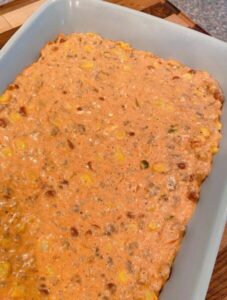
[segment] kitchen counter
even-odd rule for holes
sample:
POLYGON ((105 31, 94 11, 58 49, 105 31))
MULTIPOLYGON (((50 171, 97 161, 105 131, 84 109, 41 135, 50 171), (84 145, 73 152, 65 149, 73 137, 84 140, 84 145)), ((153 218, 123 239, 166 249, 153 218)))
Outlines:
POLYGON ((227 0, 171 0, 171 2, 187 14, 187 15, 208 32, 215 37, 227 42, 227 0))

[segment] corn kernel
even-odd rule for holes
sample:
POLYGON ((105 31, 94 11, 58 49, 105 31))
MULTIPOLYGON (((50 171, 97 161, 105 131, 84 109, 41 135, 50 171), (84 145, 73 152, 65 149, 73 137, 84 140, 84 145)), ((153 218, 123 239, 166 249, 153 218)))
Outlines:
POLYGON ((189 80, 192 79, 192 74, 188 73, 186 73, 182 75, 182 78, 189 80))
POLYGON ((158 99, 154 101, 154 105, 158 108, 160 108, 164 110, 171 111, 173 111, 173 105, 165 100, 161 99, 158 99))
POLYGON ((120 41, 119 40, 118 44, 121 48, 127 50, 131 49, 131 48, 130 44, 120 41))
POLYGON ((179 67, 180 65, 180 63, 174 60, 170 59, 168 61, 168 65, 175 67, 179 67))
POLYGON ((155 206, 152 206, 146 210, 149 212, 154 212, 156 210, 155 206))
POLYGON ((211 146, 211 153, 214 154, 218 153, 219 152, 219 148, 215 145, 211 146))
POLYGON ((22 285, 15 285, 11 290, 10 294, 13 299, 24 299, 25 295, 25 287, 22 285))
POLYGON ((206 136, 206 138, 210 136, 210 130, 206 127, 202 127, 200 128, 200 132, 205 138, 206 136))
POLYGON ((26 148, 26 144, 24 140, 20 138, 16 140, 16 145, 17 149, 21 150, 25 150, 26 148))
POLYGON ((3 281, 7 279, 10 274, 11 270, 11 264, 9 262, 3 261, 4 262, 0 262, 0 280, 4 280, 3 281))
POLYGON ((145 300, 158 300, 158 298, 155 292, 152 291, 152 292, 148 290, 146 290, 145 293, 145 300))
POLYGON ((22 223, 17 224, 15 229, 17 233, 24 233, 26 229, 27 225, 25 222, 20 222, 22 223))
POLYGON ((159 69, 163 66, 158 62, 160 61, 155 60, 152 64, 153 68, 155 69, 159 69))
POLYGON ((161 99, 157 99, 154 101, 154 105, 157 107, 165 108, 165 107, 167 103, 165 100, 161 99))
POLYGON ((64 107, 65 109, 70 111, 71 110, 73 109, 73 106, 69 103, 66 102, 64 105, 64 107))
POLYGON ((105 246, 105 251, 108 251, 109 252, 113 250, 113 246, 112 243, 108 242, 110 243, 106 243, 105 246))
POLYGON ((37 105, 34 104, 36 103, 31 102, 33 103, 30 103, 26 105, 27 111, 27 112, 31 114, 36 108, 37 110, 37 105))
POLYGON ((14 123, 15 123, 21 120, 21 115, 20 114, 16 112, 12 112, 9 116, 10 121, 14 123))
POLYGON ((216 124, 216 128, 219 130, 223 129, 222 128, 222 123, 219 121, 217 121, 216 124))
POLYGON ((84 48, 85 51, 87 52, 91 52, 93 49, 93 47, 89 45, 85 45, 84 48))
POLYGON ((206 137, 205 137, 202 135, 200 135, 199 138, 202 143, 205 143, 206 141, 206 137))
POLYGON ((117 276, 118 281, 121 283, 127 283, 129 281, 129 277, 128 273, 124 270, 123 270, 119 272, 117 276))
POLYGON ((58 118, 52 118, 50 121, 51 123, 57 127, 61 127, 62 123, 62 120, 58 118))
POLYGON ((101 121, 97 121, 95 125, 95 130, 98 131, 102 128, 102 122, 101 121))
POLYGON ((84 183, 88 185, 92 184, 93 182, 92 176, 90 174, 86 173, 84 175, 83 173, 80 177, 80 178, 82 181, 84 183))
POLYGON ((112 209, 116 208, 116 202, 108 202, 106 205, 106 206, 108 209, 112 209))
POLYGON ((93 68, 94 66, 93 62, 84 62, 80 64, 80 68, 83 69, 88 70, 93 68))
POLYGON ((114 155, 116 160, 121 163, 123 163, 125 159, 125 155, 123 153, 119 148, 115 153, 115 155, 114 155))
POLYGON ((10 99, 10 95, 6 92, 4 94, 0 96, 0 104, 5 104, 9 103, 10 99))
POLYGON ((86 35, 92 37, 99 36, 95 33, 91 32, 87 32, 86 35))
POLYGON ((40 241, 40 250, 43 252, 47 252, 49 249, 49 244, 48 240, 44 239, 40 241))
POLYGON ((131 69, 132 69, 130 65, 124 65, 123 68, 124 71, 131 71, 131 69))
POLYGON ((0 241, 0 247, 3 248, 8 249, 9 248, 11 243, 9 238, 1 238, 0 241))
POLYGON ((26 177, 28 180, 34 182, 32 181, 37 181, 39 177, 38 173, 35 172, 31 170, 30 169, 27 173, 26 171, 26 177))
POLYGON ((130 232, 134 233, 138 231, 138 225, 134 223, 130 223, 130 225, 129 223, 127 227, 130 232))
POLYGON ((167 166, 163 163, 156 163, 152 165, 152 171, 156 173, 165 173, 167 170, 167 166))
POLYGON ((125 131, 121 130, 123 131, 117 131, 116 133, 116 137, 121 140, 122 139, 124 139, 126 135, 125 131))
POLYGON ((113 125, 109 127, 108 126, 107 131, 111 132, 118 128, 118 125, 113 125))
POLYGON ((128 57, 126 52, 121 50, 122 49, 116 48, 118 49, 113 49, 112 52, 112 54, 116 55, 117 57, 121 59, 122 62, 125 62, 128 58, 128 57))
POLYGON ((149 230, 152 231, 156 230, 158 228, 157 224, 153 223, 149 223, 148 226, 149 230))
POLYGON ((54 271, 52 267, 48 266, 46 267, 46 271, 48 275, 49 276, 53 276, 54 275, 54 271))
POLYGON ((12 157, 13 153, 11 148, 10 147, 6 147, 2 149, 1 152, 3 155, 3 156, 8 157, 12 157))

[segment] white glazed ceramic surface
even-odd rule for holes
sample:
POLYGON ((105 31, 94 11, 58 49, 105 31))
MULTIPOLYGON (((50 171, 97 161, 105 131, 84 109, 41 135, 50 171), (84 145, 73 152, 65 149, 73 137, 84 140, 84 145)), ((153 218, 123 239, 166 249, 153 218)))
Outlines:
MULTIPOLYGON (((0 52, 0 92, 2 92, 21 70, 36 60, 43 45, 60 33, 83 32, 96 32, 107 38, 127 41, 137 48, 149 50, 162 57, 174 58, 196 69, 207 70, 219 81, 227 100, 227 44, 215 39, 194 31, 145 14, 98 0, 48 0, 9 41, 0 52)), ((227 211, 227 111, 224 107, 222 120, 224 124, 223 132, 224 136, 221 145, 221 150, 215 158, 212 173, 203 185, 201 196, 197 209, 190 223, 180 251, 175 261, 172 274, 161 295, 161 300, 204 300, 206 293, 225 223, 227 211)))

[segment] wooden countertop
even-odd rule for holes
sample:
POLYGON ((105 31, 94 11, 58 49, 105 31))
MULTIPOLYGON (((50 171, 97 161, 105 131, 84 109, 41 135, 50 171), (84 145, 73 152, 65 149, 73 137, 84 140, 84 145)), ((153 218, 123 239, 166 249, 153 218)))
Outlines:
MULTIPOLYGON (((14 0, 14 1, 5 5, 0 8, 0 49, 13 34, 26 20, 45 0, 14 0)), ((168 1, 166 0, 107 0, 107 1, 132 8, 138 10, 160 17, 198 31, 208 34, 208 33, 195 23, 182 12, 168 1)), ((219 251, 214 270, 207 295, 206 300, 227 300, 227 226, 226 226, 221 245, 219 251)), ((183 300, 183 294, 181 299, 183 300)))

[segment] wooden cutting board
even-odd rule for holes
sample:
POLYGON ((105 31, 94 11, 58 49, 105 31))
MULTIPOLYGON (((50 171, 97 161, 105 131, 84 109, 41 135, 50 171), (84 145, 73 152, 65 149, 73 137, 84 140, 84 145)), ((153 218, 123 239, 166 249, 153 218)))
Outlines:
MULTIPOLYGON (((0 49, 12 35, 26 20, 45 0, 15 0, 1 7, 0 8, 0 49)), ((132 8, 138 10, 154 15, 158 17, 166 19, 172 22, 177 23, 186 27, 192 28, 198 31, 208 34, 200 26, 196 24, 177 8, 168 1, 162 0, 107 0, 107 1, 132 8)))
MULTIPOLYGON (((132 8, 170 21, 195 30, 208 34, 208 33, 195 23, 176 7, 167 0, 107 0, 107 1, 132 8)), ((7 41, 26 20, 45 0, 15 0, 1 7, 0 8, 0 49, 7 41)), ((225 230, 212 277, 207 295, 206 300, 227 300, 227 226, 225 230)), ((184 300, 183 294, 181 299, 184 300)))

